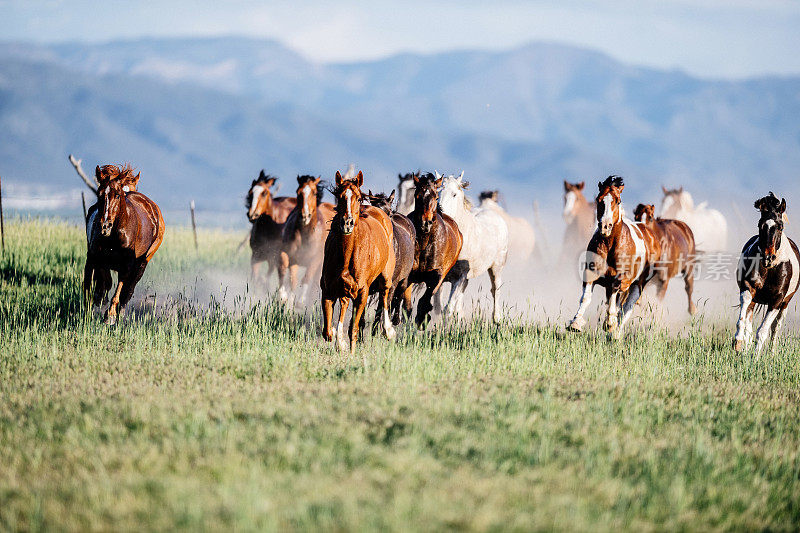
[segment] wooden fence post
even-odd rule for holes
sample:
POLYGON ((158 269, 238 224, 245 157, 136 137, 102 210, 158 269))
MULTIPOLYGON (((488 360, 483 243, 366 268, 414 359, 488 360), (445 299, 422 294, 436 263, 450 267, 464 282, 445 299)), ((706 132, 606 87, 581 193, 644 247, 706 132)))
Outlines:
POLYGON ((198 244, 196 227, 195 212, 195 204, 194 200, 191 200, 190 205, 191 221, 194 239, 194 243, 196 251, 198 250, 198 244))
POLYGON ((1 176, 0 179, 0 245, 2 249, 3 254, 5 249, 4 232, 4 223, 2 203, 2 193, 1 176))

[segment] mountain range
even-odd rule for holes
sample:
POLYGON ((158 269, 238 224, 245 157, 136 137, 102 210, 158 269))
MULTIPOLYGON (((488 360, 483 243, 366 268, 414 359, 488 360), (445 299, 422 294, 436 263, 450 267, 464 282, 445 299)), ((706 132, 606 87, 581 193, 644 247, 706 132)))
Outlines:
POLYGON ((97 162, 129 161, 142 171, 142 189, 168 209, 181 209, 193 198, 202 212, 240 212, 247 186, 261 168, 282 178, 282 193, 294 193, 293 176, 303 172, 328 177, 351 161, 364 170, 372 189, 391 189, 398 173, 419 168, 455 173, 463 169, 476 189, 500 188, 510 206, 528 206, 534 198, 546 209, 559 206, 562 179, 594 181, 612 173, 626 176, 631 197, 658 201, 660 185, 685 185, 700 200, 727 203, 773 190, 788 197, 798 190, 796 184, 800 160, 800 76, 728 80, 699 79, 678 71, 663 71, 622 64, 599 52, 549 43, 534 43, 507 51, 463 50, 429 55, 403 54, 380 60, 345 64, 315 64, 277 42, 233 37, 39 45, 24 43, 0 43, 0 174, 18 190, 40 195, 81 186, 65 157, 72 152, 91 170, 97 162))

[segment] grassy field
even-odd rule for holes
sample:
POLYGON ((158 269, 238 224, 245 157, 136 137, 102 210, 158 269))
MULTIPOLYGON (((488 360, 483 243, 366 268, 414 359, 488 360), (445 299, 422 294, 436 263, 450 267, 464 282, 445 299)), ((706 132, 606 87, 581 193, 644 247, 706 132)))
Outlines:
POLYGON ((234 254, 242 235, 202 232, 200 253, 194 253, 188 232, 170 230, 142 284, 142 291, 153 290, 155 312, 143 312, 110 329, 82 310, 79 288, 86 245, 81 228, 50 221, 25 220, 7 223, 6 250, 0 261, 0 530, 214 530, 233 528, 240 530, 432 530, 456 529, 585 530, 745 529, 796 530, 800 525, 800 345, 793 331, 776 353, 757 362, 730 352, 731 325, 698 320, 690 334, 680 336, 652 328, 634 328, 622 343, 610 343, 601 332, 567 336, 545 320, 492 326, 479 322, 419 335, 405 330, 396 344, 369 337, 357 356, 341 355, 319 338, 317 314, 298 315, 268 303, 253 305, 241 296, 227 295, 203 306, 179 302, 182 291, 189 301, 197 272, 248 268, 246 254, 234 254), (171 283, 177 287, 170 295, 157 292, 171 283))

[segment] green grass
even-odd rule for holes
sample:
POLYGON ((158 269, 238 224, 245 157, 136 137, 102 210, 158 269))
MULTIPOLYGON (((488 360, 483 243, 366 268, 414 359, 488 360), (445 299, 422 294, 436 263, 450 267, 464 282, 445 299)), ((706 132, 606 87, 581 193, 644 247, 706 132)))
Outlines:
MULTIPOLYGON (((0 530, 188 530, 497 529, 552 530, 797 529, 800 522, 800 341, 790 336, 775 354, 756 362, 729 351, 730 325, 697 322, 688 335, 675 335, 650 327, 634 328, 621 344, 611 342, 600 332, 566 336, 547 321, 510 321, 498 328, 478 321, 421 335, 405 330, 396 344, 370 337, 355 356, 340 354, 320 339, 316 310, 302 316, 231 293, 203 306, 162 305, 109 329, 81 309, 80 289, 85 245, 81 229, 51 221, 19 220, 7 223, 6 252, 0 261, 0 530)), ((241 235, 203 231, 197 254, 186 231, 171 229, 140 286, 162 300, 198 291, 194 280, 204 272, 247 271, 247 254, 235 254, 241 235)))

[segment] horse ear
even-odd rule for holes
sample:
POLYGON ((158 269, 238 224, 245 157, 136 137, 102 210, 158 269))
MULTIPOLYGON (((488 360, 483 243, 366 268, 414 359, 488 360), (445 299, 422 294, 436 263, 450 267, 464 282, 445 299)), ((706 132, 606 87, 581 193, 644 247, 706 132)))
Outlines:
POLYGON ((415 174, 412 175, 415 186, 419 184, 420 179, 419 175, 415 174))
POLYGON ((101 175, 101 171, 99 165, 97 165, 95 171, 95 177, 98 182, 100 181, 101 175))
POLYGON ((259 176, 260 179, 262 179, 266 177, 266 175, 264 169, 261 169, 259 176))
POLYGON ((598 188, 601 192, 603 188, 604 187, 603 182, 598 182, 598 188))
POLYGON ((760 210, 761 210, 763 203, 763 199, 759 199, 755 201, 754 204, 755 209, 760 210))
POLYGON ((318 183, 320 183, 322 179, 321 176, 317 176, 319 177, 314 180, 314 182, 315 186, 320 184, 318 183))
POLYGON ((267 188, 269 188, 275 183, 276 179, 275 177, 269 177, 271 178, 267 179, 266 183, 265 183, 267 188))
POLYGON ((458 179, 460 180, 458 181, 462 181, 463 180, 464 172, 463 170, 462 170, 458 179))
POLYGON ((786 208, 786 203, 785 198, 782 198, 781 205, 780 203, 779 209, 779 213, 783 214, 785 212, 786 208))
POLYGON ((564 188, 565 191, 569 191, 569 184, 567 180, 563 180, 563 184, 564 188))
POLYGON ((358 187, 361 187, 363 183, 363 174, 360 170, 356 176, 356 183, 358 187))
POLYGON ((434 185, 437 189, 441 187, 443 179, 440 175, 439 178, 435 180, 434 185))
POLYGON ((298 184, 302 184, 302 177, 298 175, 297 178, 298 184))
POLYGON ((337 186, 341 185, 342 181, 343 183, 343 178, 340 172, 340 171, 337 170, 335 176, 335 182, 337 186))
POLYGON ((667 195, 669 191, 668 190, 663 184, 661 187, 661 188, 664 195, 667 195))
POLYGON ((683 193, 684 189, 683 190, 683 186, 682 186, 678 188, 678 193, 680 193, 678 194, 683 193))
POLYGON ((437 170, 434 170, 434 174, 437 181, 439 181, 443 178, 442 177, 438 172, 437 170))
POLYGON ((390 204, 393 203, 395 196, 395 190, 394 188, 388 198, 390 204))
POLYGON ((583 190, 585 186, 585 181, 582 181, 577 184, 578 191, 579 190, 583 190))
POLYGON ((256 185, 257 181, 255 178, 254 180, 252 180, 251 184, 251 188, 256 185))

